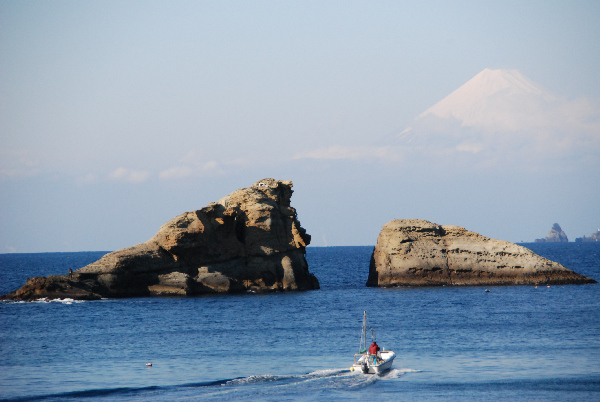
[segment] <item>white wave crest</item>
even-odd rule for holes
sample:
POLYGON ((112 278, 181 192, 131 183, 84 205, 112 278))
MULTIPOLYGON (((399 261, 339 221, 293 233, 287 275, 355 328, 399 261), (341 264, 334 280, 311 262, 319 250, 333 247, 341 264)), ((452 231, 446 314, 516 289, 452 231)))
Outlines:
POLYGON ((60 303, 65 304, 82 303, 87 302, 84 300, 76 300, 71 298, 67 298, 61 299, 62 298, 52 299, 45 298, 42 298, 34 300, 31 302, 42 303, 60 303))

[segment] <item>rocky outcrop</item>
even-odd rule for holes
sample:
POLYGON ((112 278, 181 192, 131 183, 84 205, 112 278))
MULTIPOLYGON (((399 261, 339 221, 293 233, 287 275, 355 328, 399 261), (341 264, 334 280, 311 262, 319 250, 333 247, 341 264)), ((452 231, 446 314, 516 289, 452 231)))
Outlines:
POLYGON ((32 278, 20 289, 1 298, 26 300, 44 298, 98 299, 103 297, 188 296, 210 293, 262 292, 319 289, 318 279, 309 272, 304 250, 311 238, 301 226, 294 208, 290 206, 292 182, 265 179, 229 195, 201 209, 180 215, 163 225, 155 236, 146 242, 107 254, 97 261, 75 271, 72 276, 53 276, 32 278))
POLYGON ((576 238, 575 241, 578 242, 600 242, 600 229, 597 229, 599 230, 595 233, 592 233, 590 237, 584 236, 580 238, 576 238))
POLYGON ((558 223, 554 223, 553 227, 552 228, 549 232, 547 237, 545 238, 539 239, 535 239, 535 242, 568 242, 568 240, 567 236, 558 223))
POLYGON ((372 255, 367 286, 393 286, 502 285, 573 284, 595 283, 594 280, 576 273, 555 262, 546 259, 521 246, 501 240, 495 240, 457 226, 443 226, 423 220, 393 220, 383 227, 372 255))

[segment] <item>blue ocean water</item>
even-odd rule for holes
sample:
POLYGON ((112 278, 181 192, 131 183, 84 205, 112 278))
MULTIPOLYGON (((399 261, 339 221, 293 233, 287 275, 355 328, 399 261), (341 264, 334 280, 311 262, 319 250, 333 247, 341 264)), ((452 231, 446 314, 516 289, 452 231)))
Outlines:
MULTIPOLYGON (((463 287, 379 289, 365 287, 372 247, 307 248, 310 270, 320 279, 321 290, 295 293, 251 294, 189 298, 144 298, 82 302, 68 301, 56 302, 0 303, 0 400, 82 401, 263 400, 271 401, 292 400, 509 400, 600 400, 600 285, 562 286, 518 286, 485 288, 463 287), (353 354, 358 350, 363 310, 367 311, 379 345, 398 354, 392 369, 382 377, 349 371, 353 354)), ((4 294, 21 286, 28 276, 63 274, 101 258, 102 252, 77 253, 0 254, 0 292, 4 294)), ((530 243, 525 246, 580 273, 600 281, 600 245, 592 243, 543 244, 530 243)))

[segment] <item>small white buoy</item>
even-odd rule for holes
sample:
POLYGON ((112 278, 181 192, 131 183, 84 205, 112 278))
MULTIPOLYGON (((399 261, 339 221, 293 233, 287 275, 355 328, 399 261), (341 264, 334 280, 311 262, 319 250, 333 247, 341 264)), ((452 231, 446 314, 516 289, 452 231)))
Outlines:
POLYGON ((152 363, 147 363, 146 366, 151 367, 152 365, 152 363))

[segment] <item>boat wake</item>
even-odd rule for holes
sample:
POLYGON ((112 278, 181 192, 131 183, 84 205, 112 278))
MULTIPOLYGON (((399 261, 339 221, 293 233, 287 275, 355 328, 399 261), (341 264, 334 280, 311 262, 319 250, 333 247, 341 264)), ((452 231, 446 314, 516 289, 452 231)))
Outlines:
POLYGON ((233 379, 224 383, 223 385, 245 385, 258 383, 275 382, 279 381, 281 382, 297 380, 307 380, 337 376, 338 376, 350 370, 336 369, 338 370, 322 370, 300 375, 291 375, 287 376, 283 375, 279 376, 275 375, 254 375, 249 377, 233 379))
POLYGON ((405 368, 401 368, 399 369, 391 369, 387 372, 380 376, 381 381, 382 380, 392 380, 397 379, 403 376, 407 373, 416 373, 420 371, 418 370, 411 369, 405 368))
POLYGON ((352 399, 359 396, 356 392, 375 385, 380 381, 393 380, 399 378, 406 373, 416 371, 408 369, 393 369, 382 375, 366 375, 359 372, 352 372, 348 369, 329 369, 296 375, 254 375, 247 377, 207 382, 192 383, 168 386, 156 386, 136 388, 126 388, 87 390, 50 395, 30 396, 26 398, 18 398, 10 401, 101 401, 123 399, 130 401, 163 400, 174 400, 183 401, 200 399, 205 400, 242 399, 314 399, 352 399))
POLYGON ((231 380, 226 382, 219 387, 209 390, 201 395, 204 398, 238 398, 242 399, 255 397, 279 399, 283 398, 302 399, 306 398, 310 399, 309 395, 326 399, 340 397, 358 391, 372 386, 382 380, 391 380, 398 379, 406 373, 416 371, 408 369, 393 369, 382 375, 367 375, 347 369, 331 369, 315 371, 306 374, 285 376, 265 375, 253 376, 231 380))

